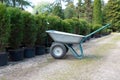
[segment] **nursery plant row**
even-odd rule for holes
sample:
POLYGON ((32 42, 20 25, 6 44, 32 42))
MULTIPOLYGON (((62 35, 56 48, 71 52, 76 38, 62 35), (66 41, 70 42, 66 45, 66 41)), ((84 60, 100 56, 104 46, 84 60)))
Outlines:
MULTIPOLYGON (((25 56, 27 58, 35 56, 35 54, 43 54, 45 53, 45 49, 49 50, 49 48, 52 42, 53 42, 51 38, 44 32, 47 30, 57 30, 72 33, 83 35, 89 34, 92 31, 101 26, 99 25, 97 25, 94 27, 86 21, 82 19, 75 18, 69 19, 62 19, 57 16, 51 15, 48 16, 43 14, 34 14, 34 15, 26 11, 20 9, 18 8, 8 7, 4 6, 6 5, 0 4, 0 66, 6 65, 9 59, 10 60, 16 61, 23 60, 25 56)), ((108 32, 108 30, 106 30, 104 31, 99 33, 99 34, 108 32)))

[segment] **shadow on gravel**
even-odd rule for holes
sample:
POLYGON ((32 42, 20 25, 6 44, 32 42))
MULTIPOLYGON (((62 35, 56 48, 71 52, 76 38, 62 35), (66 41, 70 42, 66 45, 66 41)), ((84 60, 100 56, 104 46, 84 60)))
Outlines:
POLYGON ((76 58, 72 55, 67 55, 65 58, 65 60, 78 60, 76 59, 81 60, 100 60, 104 58, 104 56, 98 55, 84 55, 84 57, 80 59, 76 58))
POLYGON ((95 60, 99 60, 104 58, 104 56, 98 55, 85 55, 83 59, 95 60))

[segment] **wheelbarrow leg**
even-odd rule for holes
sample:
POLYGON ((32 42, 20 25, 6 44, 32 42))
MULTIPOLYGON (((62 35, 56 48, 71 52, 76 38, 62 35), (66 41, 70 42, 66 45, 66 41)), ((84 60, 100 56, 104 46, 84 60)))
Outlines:
POLYGON ((81 56, 83 57, 84 56, 83 51, 82 45, 80 43, 79 47, 81 52, 81 56))
POLYGON ((80 55, 75 51, 71 45, 67 44, 66 45, 75 57, 80 59, 83 58, 83 51, 81 43, 79 46, 80 48, 80 55))

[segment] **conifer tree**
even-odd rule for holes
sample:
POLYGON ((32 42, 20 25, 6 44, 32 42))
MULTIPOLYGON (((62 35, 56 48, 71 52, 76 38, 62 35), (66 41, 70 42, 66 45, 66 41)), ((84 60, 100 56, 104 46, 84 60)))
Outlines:
POLYGON ((102 25, 103 21, 102 20, 102 15, 101 4, 101 0, 94 0, 93 13, 93 24, 96 25, 97 24, 102 25))
POLYGON ((120 31, 120 0, 109 0, 109 1, 105 9, 106 14, 105 12, 106 18, 106 22, 111 23, 112 23, 112 27, 111 27, 113 31, 120 31))
POLYGON ((64 15, 61 4, 60 3, 56 3, 58 4, 54 5, 52 13, 57 16, 58 16, 63 19, 64 17, 64 15))
POLYGON ((92 9, 93 11, 92 6, 92 1, 90 0, 85 0, 85 8, 86 6, 85 11, 85 17, 88 22, 92 22, 92 9))

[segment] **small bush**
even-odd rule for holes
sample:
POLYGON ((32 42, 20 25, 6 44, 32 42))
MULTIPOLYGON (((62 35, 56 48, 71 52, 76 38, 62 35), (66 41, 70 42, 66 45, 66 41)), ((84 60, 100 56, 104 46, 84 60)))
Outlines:
POLYGON ((11 30, 10 25, 10 17, 8 13, 7 12, 6 7, 2 4, 0 2, 0 51, 4 51, 5 47, 7 46, 8 42, 9 35, 11 30))

